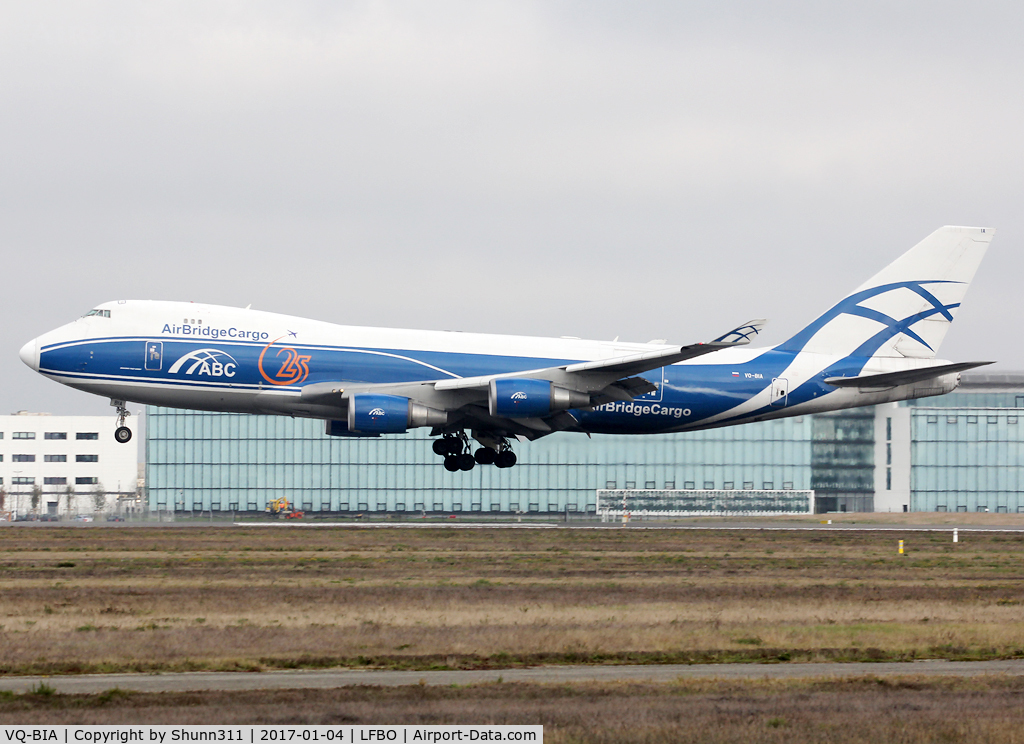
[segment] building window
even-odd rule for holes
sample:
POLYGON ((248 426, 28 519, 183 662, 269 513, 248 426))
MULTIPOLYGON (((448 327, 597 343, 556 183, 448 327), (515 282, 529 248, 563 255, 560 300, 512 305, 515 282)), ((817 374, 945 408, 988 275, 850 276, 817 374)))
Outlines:
POLYGON ((743 490, 753 490, 754 486, 754 482, 745 482, 747 481, 743 482, 743 490))
POLYGON ((774 482, 763 482, 763 489, 761 490, 774 490, 774 482))
POLYGON ((82 463, 91 462, 98 462, 98 455, 91 455, 87 454, 83 455, 79 454, 81 455, 76 455, 76 462, 82 463))
POLYGON ((645 489, 650 490, 654 490, 656 487, 656 482, 654 481, 646 481, 645 484, 645 489))
POLYGON ((886 421, 886 440, 891 442, 892 436, 892 418, 887 416, 886 421))
POLYGON ((98 479, 95 477, 75 477, 75 485, 94 485, 98 483, 98 479))
POLYGON ((684 489, 687 490, 693 490, 695 487, 695 483, 692 481, 685 481, 684 484, 684 489))
POLYGON ((947 424, 955 424, 959 421, 957 416, 947 416, 947 424))
POLYGON ((967 423, 970 424, 977 424, 978 422, 978 417, 976 416, 968 416, 967 419, 967 423))
POLYGON ((703 489, 706 490, 714 490, 715 485, 713 481, 704 481, 703 485, 703 489))
POLYGON ((35 485, 35 479, 31 477, 13 477, 12 480, 12 484, 17 485, 35 485))
POLYGON ((784 481, 782 485, 782 490, 793 490, 793 482, 791 481, 784 481))
POLYGON ((67 432, 44 432, 44 439, 49 440, 67 440, 67 432))
POLYGON ((887 467, 886 470, 886 490, 891 490, 892 486, 892 475, 891 468, 887 467))
POLYGON ((0 454, 0 462, 3 462, 3 456, 4 455, 0 454))
POLYGON ((927 423, 929 424, 933 424, 937 423, 938 419, 938 415, 928 415, 926 419, 927 423))
POLYGON ((67 462, 67 455, 44 455, 44 462, 52 463, 57 462, 67 462))
POLYGON ((734 482, 730 481, 725 481, 723 484, 723 490, 733 490, 734 488, 734 482))
POLYGON ((606 484, 606 490, 613 490, 617 488, 617 486, 616 481, 607 481, 606 484))
POLYGON ((76 440, 98 440, 99 437, 98 432, 80 432, 76 434, 76 440))
POLYGON ((66 485, 67 479, 66 477, 44 477, 44 485, 66 485))
POLYGON ((627 490, 631 490, 635 489, 635 482, 633 481, 626 481, 625 484, 625 489, 627 490))
POLYGON ((936 511, 939 512, 945 512, 947 511, 947 507, 945 504, 941 504, 936 506, 936 511))
POLYGON ((892 462, 892 450, 891 443, 886 443, 886 464, 891 466, 892 462))
POLYGON ((13 439, 34 440, 36 437, 35 432, 15 432, 11 435, 13 439))
POLYGON ((666 481, 664 485, 664 489, 667 490, 674 490, 675 488, 675 482, 673 481, 666 481))
POLYGON ((12 456, 12 462, 22 463, 26 463, 35 462, 35 455, 23 454, 16 454, 12 456))

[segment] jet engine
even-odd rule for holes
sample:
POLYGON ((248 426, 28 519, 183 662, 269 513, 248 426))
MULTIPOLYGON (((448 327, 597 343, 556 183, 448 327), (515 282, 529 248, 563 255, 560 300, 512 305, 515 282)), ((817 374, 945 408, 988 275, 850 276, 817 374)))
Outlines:
POLYGON ((591 406, 590 395, 557 387, 549 381, 525 378, 502 378, 490 380, 489 389, 489 411, 491 415, 512 418, 539 417, 558 411, 591 406))
POLYGON ((357 394, 348 398, 348 430, 352 432, 371 433, 402 433, 411 428, 426 426, 444 426, 447 422, 447 413, 417 403, 406 397, 380 394, 357 394))

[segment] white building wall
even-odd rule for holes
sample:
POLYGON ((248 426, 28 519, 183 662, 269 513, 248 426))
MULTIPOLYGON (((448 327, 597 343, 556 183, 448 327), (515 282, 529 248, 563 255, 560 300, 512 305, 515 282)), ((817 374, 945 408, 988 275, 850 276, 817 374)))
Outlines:
POLYGON ((4 510, 25 514, 30 510, 30 498, 34 485, 43 489, 38 511, 45 514, 48 505, 59 501, 60 514, 67 514, 66 487, 73 486, 75 494, 71 513, 90 513, 95 510, 93 495, 99 484, 107 494, 108 509, 118 494, 132 494, 136 491, 138 451, 137 438, 126 444, 119 444, 113 439, 114 416, 57 416, 24 413, 0 417, 0 484, 7 495, 4 510), (79 462, 80 455, 84 458, 96 457, 96 462, 79 462), (66 438, 47 438, 47 434, 65 434, 66 438), (96 434, 96 439, 78 437, 96 434), (77 480, 94 479, 96 484, 77 480), (64 462, 46 460, 55 460, 63 456, 64 462))
POLYGON ((875 488, 874 507, 876 512, 901 512, 909 509, 911 470, 911 409, 892 403, 876 406, 875 411, 875 488))

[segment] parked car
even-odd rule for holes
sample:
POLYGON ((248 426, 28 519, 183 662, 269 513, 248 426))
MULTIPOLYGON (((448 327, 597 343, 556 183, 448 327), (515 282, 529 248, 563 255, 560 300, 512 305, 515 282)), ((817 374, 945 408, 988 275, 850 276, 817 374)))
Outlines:
POLYGON ((89 515, 80 514, 75 517, 75 522, 93 522, 94 518, 89 515))
POLYGON ((116 514, 111 514, 106 517, 106 522, 123 522, 125 521, 124 517, 116 514))

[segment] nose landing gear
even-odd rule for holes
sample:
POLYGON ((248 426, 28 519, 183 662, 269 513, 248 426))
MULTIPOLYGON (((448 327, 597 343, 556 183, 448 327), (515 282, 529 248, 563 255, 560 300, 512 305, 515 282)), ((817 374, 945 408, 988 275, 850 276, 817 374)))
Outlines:
POLYGON ((126 420, 130 413, 125 406, 125 401, 121 400, 111 400, 111 405, 116 407, 117 417, 117 427, 114 433, 115 440, 122 445, 130 441, 132 437, 132 430, 125 425, 126 420))

